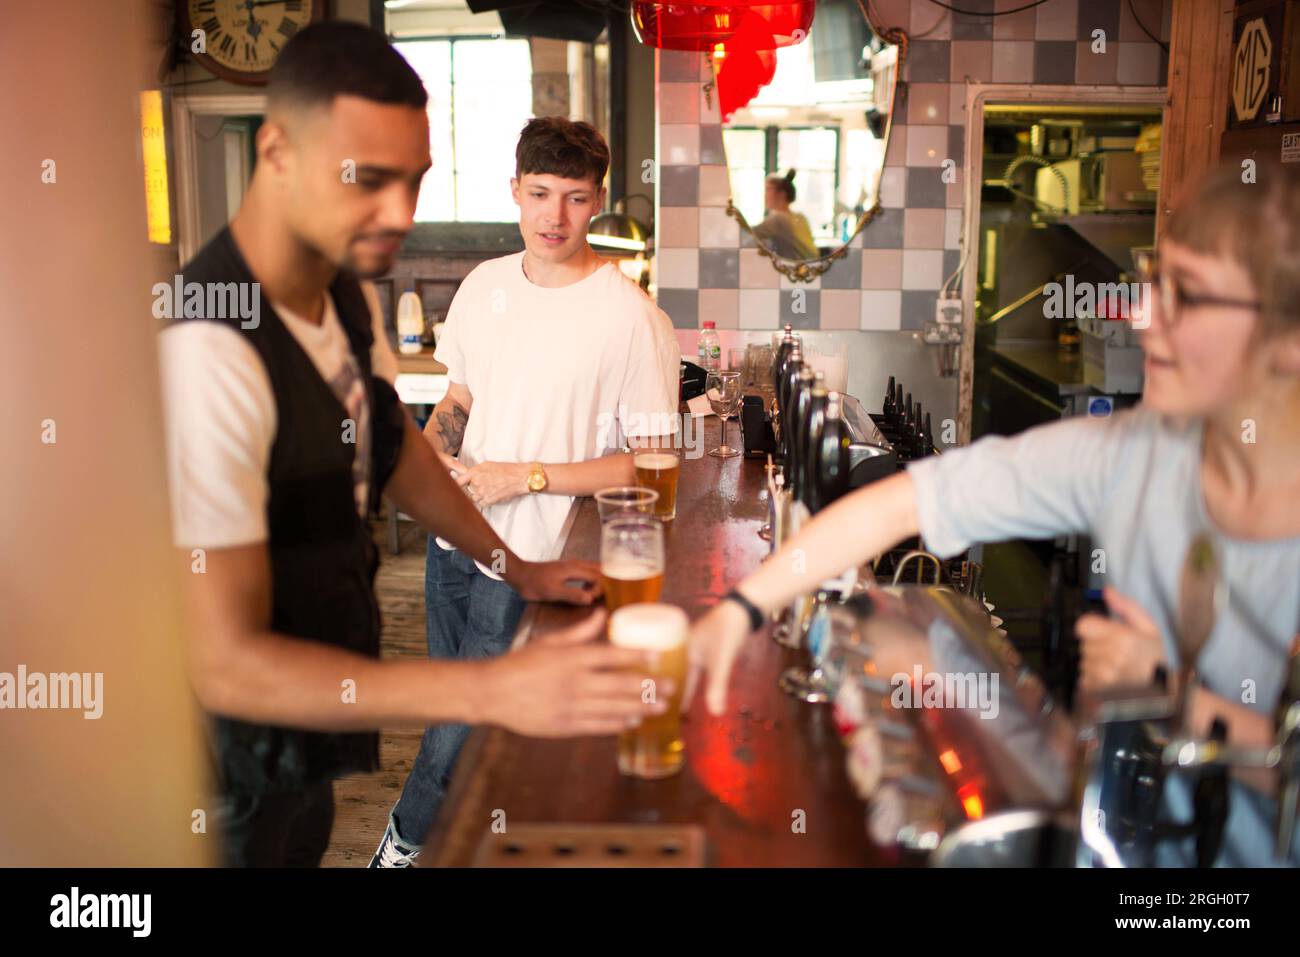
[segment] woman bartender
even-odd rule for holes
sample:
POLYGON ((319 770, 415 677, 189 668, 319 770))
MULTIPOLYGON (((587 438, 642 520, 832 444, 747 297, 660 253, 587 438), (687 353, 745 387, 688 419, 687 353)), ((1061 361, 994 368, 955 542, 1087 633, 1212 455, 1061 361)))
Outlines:
MULTIPOLYGON (((906 472, 866 487, 829 507, 693 626, 690 694, 700 675, 707 674, 707 705, 715 715, 724 709, 729 671, 760 613, 770 613, 842 570, 853 567, 918 533, 942 557, 979 542, 1085 533, 1106 553, 1108 618, 1087 615, 1078 622, 1084 689, 1148 684, 1158 663, 1178 663, 1174 640, 1181 566, 1193 536, 1206 531, 1214 542, 1229 597, 1196 664, 1203 685, 1191 694, 1192 733, 1204 734, 1216 715, 1227 722, 1230 742, 1257 746, 1273 742, 1273 710, 1279 696, 1288 652, 1300 626, 1300 235, 1300 168, 1260 169, 1257 183, 1241 183, 1241 171, 1228 168, 1210 177, 1171 219, 1145 303, 1145 392, 1141 407, 1106 418, 1071 418, 1008 438, 994 437, 913 463, 906 472)), ((1272 857, 1271 799, 1236 783, 1221 864, 1238 865, 1281 863, 1272 857)), ((1191 816, 1186 793, 1171 795, 1171 812, 1191 816)), ((1291 863, 1300 862, 1300 840, 1296 840, 1291 863)))

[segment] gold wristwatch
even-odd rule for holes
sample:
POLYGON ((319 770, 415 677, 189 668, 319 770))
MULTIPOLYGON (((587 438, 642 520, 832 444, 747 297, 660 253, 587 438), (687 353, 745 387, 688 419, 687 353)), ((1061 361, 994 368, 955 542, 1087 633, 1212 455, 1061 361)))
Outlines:
POLYGON ((537 462, 533 462, 530 466, 527 478, 527 486, 530 493, 539 493, 545 490, 548 484, 548 479, 545 471, 541 463, 537 462))

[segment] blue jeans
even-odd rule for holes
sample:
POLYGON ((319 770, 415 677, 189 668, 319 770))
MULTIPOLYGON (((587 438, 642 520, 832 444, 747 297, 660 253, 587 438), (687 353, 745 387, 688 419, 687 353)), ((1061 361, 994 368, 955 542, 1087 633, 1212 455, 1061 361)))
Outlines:
MULTIPOLYGON (((425 593, 426 601, 426 635, 429 657, 439 659, 466 659, 490 657, 505 653, 509 648, 526 603, 513 588, 480 572, 472 559, 458 551, 444 551, 430 535, 427 545, 425 593)), ((460 750, 471 729, 464 724, 442 724, 426 728, 418 754, 392 815, 398 835, 406 844, 421 844, 439 809, 460 750)))

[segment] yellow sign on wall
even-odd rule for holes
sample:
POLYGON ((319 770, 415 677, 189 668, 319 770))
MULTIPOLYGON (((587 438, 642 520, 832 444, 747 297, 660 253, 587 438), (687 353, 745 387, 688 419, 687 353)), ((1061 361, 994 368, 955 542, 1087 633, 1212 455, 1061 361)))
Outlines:
POLYGON ((167 168, 161 91, 150 90, 140 93, 142 153, 144 168, 148 232, 149 242, 169 244, 171 239, 167 168))

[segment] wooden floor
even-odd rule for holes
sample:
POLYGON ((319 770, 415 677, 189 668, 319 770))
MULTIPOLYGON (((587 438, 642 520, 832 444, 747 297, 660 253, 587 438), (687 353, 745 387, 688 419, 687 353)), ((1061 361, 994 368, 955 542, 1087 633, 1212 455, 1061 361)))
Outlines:
MULTIPOLYGON (((373 774, 348 776, 335 782, 336 813, 331 841, 321 866, 366 867, 380 840, 392 808, 419 747, 422 731, 418 729, 388 730, 381 732, 380 755, 382 770, 373 774)), ((402 522, 403 551, 395 557, 388 548, 385 525, 376 522, 376 542, 380 549, 381 561, 376 587, 384 623, 381 648, 384 658, 409 656, 426 657, 424 601, 425 535, 409 523, 402 522)))

